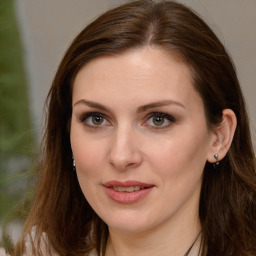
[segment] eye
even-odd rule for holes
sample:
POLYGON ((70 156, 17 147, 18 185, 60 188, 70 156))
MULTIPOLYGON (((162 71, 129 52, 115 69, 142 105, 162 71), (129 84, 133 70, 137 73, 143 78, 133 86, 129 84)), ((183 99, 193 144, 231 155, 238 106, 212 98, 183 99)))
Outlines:
POLYGON ((155 113, 151 113, 146 117, 148 118, 145 124, 145 125, 150 126, 156 128, 161 128, 168 127, 171 123, 175 122, 175 118, 172 116, 168 114, 160 112, 153 112, 155 113))
POLYGON ((104 122, 104 118, 101 116, 92 116, 88 119, 91 119, 91 123, 93 123, 93 125, 100 125, 104 122))
POLYGON ((107 120, 103 114, 99 113, 86 113, 80 117, 80 121, 84 123, 86 126, 94 128, 98 128, 98 127, 111 125, 107 120))

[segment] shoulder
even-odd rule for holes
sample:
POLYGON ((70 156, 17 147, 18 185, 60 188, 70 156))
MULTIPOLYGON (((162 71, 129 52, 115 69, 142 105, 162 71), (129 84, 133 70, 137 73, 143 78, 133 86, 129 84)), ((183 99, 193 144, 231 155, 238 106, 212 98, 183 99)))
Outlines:
POLYGON ((25 239, 25 254, 24 252, 23 256, 33 256, 38 255, 47 256, 50 254, 53 256, 60 256, 55 252, 54 252, 53 248, 50 247, 46 233, 41 233, 43 234, 39 237, 36 231, 36 227, 33 227, 30 233, 28 234, 27 235, 25 239))
POLYGON ((98 256, 97 251, 95 249, 91 251, 88 255, 89 256, 98 256))
MULTIPOLYGON (((55 256, 61 256, 57 253, 56 253, 50 245, 47 237, 46 233, 42 233, 42 234, 39 238, 37 232, 36 227, 33 227, 31 231, 26 237, 25 242, 25 246, 26 250, 23 256, 34 256, 38 255, 43 256, 50 256, 48 255, 55 256)), ((94 249, 90 251, 88 255, 84 255, 87 256, 98 256, 96 249, 94 249)), ((0 256, 2 256, 1 253, 0 256)))
MULTIPOLYGON (((7 254, 4 248, 0 248, 0 256, 9 256, 9 254, 7 254)), ((93 255, 88 255, 91 256, 95 256, 93 255)))

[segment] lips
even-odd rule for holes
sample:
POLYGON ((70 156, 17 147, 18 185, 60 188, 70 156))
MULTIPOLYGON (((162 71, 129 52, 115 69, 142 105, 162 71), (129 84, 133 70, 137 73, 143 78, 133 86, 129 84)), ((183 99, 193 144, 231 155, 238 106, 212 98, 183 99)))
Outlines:
POLYGON ((149 184, 136 181, 127 181, 123 182, 117 181, 111 181, 104 184, 105 190, 109 198, 114 201, 121 204, 130 204, 138 201, 146 197, 151 191, 154 186, 153 184, 149 184))

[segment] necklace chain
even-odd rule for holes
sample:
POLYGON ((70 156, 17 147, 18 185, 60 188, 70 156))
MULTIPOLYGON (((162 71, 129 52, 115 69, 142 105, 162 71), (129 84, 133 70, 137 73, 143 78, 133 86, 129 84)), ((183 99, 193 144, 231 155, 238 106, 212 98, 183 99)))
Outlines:
POLYGON ((182 256, 188 256, 194 244, 194 242, 189 248, 185 254, 182 256))
POLYGON ((192 244, 187 251, 183 256, 188 256, 190 252, 197 240, 201 233, 202 232, 200 232, 192 244))
MULTIPOLYGON (((202 232, 200 232, 192 244, 187 251, 183 256, 188 256, 193 247, 201 233, 202 232)), ((102 256, 102 252, 101 250, 100 255, 102 256)))

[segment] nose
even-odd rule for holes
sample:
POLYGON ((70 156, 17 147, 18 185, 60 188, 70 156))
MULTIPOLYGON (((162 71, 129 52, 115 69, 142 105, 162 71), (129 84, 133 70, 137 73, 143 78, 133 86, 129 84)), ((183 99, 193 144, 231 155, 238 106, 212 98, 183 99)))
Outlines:
POLYGON ((129 169, 138 167, 142 162, 143 158, 141 150, 140 151, 138 136, 136 136, 136 132, 126 128, 127 129, 119 129, 114 133, 113 138, 111 141, 111 143, 109 155, 109 163, 116 168, 116 169, 121 171, 129 169))

